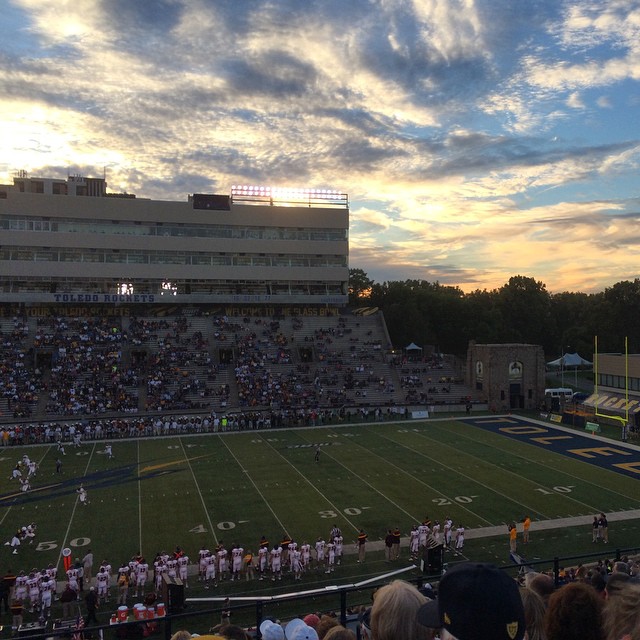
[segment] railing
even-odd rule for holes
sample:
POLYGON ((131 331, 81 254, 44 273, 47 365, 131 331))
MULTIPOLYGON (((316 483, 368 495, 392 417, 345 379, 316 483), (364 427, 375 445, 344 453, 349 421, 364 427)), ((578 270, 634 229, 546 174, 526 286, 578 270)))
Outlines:
MULTIPOLYGON (((357 624, 358 615, 351 610, 371 604, 371 595, 374 589, 396 578, 402 578, 402 573, 415 569, 415 565, 354 584, 328 586, 323 588, 259 597, 231 597, 228 603, 226 596, 188 598, 175 610, 160 618, 133 620, 85 627, 84 634, 102 638, 132 638, 155 637, 169 640, 175 631, 186 628, 195 633, 206 633, 213 625, 209 623, 224 610, 231 611, 231 621, 248 629, 250 635, 260 638, 259 625, 266 616, 284 620, 291 619, 315 611, 334 611, 343 627, 357 624)), ((557 557, 542 560, 530 561, 515 554, 511 556, 513 563, 499 566, 515 578, 520 578, 530 571, 552 571, 556 588, 562 584, 560 573, 562 567, 574 566, 577 561, 587 565, 602 557, 602 550, 596 553, 557 557)), ((41 625, 33 623, 14 630, 19 638, 26 640, 44 640, 48 638, 69 638, 76 634, 75 621, 56 621, 41 625)), ((443 571, 436 574, 425 573, 420 577, 407 580, 420 589, 428 582, 435 587, 448 566, 444 564, 443 571)), ((640 547, 623 549, 611 549, 610 560, 617 561, 624 556, 632 556, 640 552, 640 547)))

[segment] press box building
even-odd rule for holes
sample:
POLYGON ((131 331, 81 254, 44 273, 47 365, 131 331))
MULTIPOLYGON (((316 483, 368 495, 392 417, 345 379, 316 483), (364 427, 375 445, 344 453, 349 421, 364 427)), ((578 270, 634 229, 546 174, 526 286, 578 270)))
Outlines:
POLYGON ((125 304, 129 303, 228 304, 343 306, 348 302, 348 241, 349 207, 347 194, 326 190, 233 186, 229 194, 192 194, 183 201, 165 201, 140 198, 127 194, 108 193, 105 179, 73 176, 63 180, 32 178, 21 172, 10 185, 0 185, 0 303, 19 305, 42 304, 125 304))

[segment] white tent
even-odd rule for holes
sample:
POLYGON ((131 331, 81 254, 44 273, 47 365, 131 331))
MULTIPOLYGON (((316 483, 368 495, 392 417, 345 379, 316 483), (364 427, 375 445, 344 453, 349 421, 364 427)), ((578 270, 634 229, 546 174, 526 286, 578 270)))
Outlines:
POLYGON ((577 374, 578 368, 585 366, 592 365, 593 363, 583 358, 577 353, 565 353, 559 358, 546 364, 550 367, 559 368, 561 372, 561 384, 564 388, 564 372, 571 369, 574 371, 574 386, 577 387, 577 374))
POLYGON ((572 367, 576 367, 585 366, 593 364, 593 363, 583 358, 577 353, 564 353, 561 357, 557 359, 547 363, 548 366, 553 367, 565 368, 572 367))
POLYGON ((407 346, 405 347, 405 351, 409 352, 413 352, 422 351, 422 348, 417 345, 413 342, 412 342, 407 346))

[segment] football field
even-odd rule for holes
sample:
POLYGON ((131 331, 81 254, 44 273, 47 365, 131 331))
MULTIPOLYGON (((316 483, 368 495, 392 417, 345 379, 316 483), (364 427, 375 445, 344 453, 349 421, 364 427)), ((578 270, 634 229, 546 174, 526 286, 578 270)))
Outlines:
POLYGON ((399 527, 404 536, 425 517, 443 522, 447 516, 470 533, 463 557, 507 563, 507 524, 532 517, 532 539, 526 556, 546 558, 592 552, 590 525, 579 524, 600 512, 617 513, 619 522, 611 524, 611 548, 640 545, 640 531, 634 510, 640 509, 638 485, 640 449, 515 417, 482 417, 214 434, 185 435, 167 438, 112 441, 113 458, 105 454, 105 441, 83 443, 78 449, 68 444, 62 457, 54 445, 4 448, 0 453, 1 531, 5 542, 17 528, 33 522, 38 526, 34 544, 22 544, 16 556, 6 544, 1 547, 3 565, 19 570, 59 563, 62 548, 71 548, 73 557, 82 557, 90 547, 98 562, 106 558, 115 568, 139 551, 151 562, 156 553, 182 547, 195 563, 199 548, 238 544, 256 553, 262 534, 273 543, 286 534, 300 543, 327 536, 334 523, 343 530, 347 558, 332 580, 387 572, 380 543, 389 528, 399 527), (40 466, 28 492, 22 492, 10 473, 25 453, 40 466), (352 545, 361 527, 370 537, 366 566, 356 565, 352 545), (80 504, 78 490, 81 484, 88 491, 88 505, 80 504), (56 457, 63 461, 59 474, 56 470, 56 457), (566 518, 575 519, 576 527, 567 526, 566 518))

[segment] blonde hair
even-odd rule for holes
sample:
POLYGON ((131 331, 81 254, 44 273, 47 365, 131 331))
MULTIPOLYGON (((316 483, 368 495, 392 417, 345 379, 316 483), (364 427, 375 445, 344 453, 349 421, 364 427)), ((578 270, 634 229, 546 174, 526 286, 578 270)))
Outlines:
POLYGON ((629 636, 631 640, 640 640, 640 585, 626 582, 616 593, 615 597, 607 599, 604 609, 604 616, 603 627, 606 640, 620 640, 625 636, 629 636))
POLYGON ((396 580, 377 590, 371 613, 371 627, 373 640, 431 640, 434 632, 418 624, 417 619, 418 609, 429 600, 419 592, 413 585, 401 580, 396 580))
POLYGON ((328 631, 324 637, 324 640, 356 640, 356 634, 352 631, 346 628, 341 625, 338 625, 328 630, 328 631))
POLYGON ((546 640, 546 636, 544 630, 544 621, 546 606, 543 598, 539 593, 526 587, 520 590, 520 593, 523 604, 525 616, 525 621, 528 640, 546 640))

